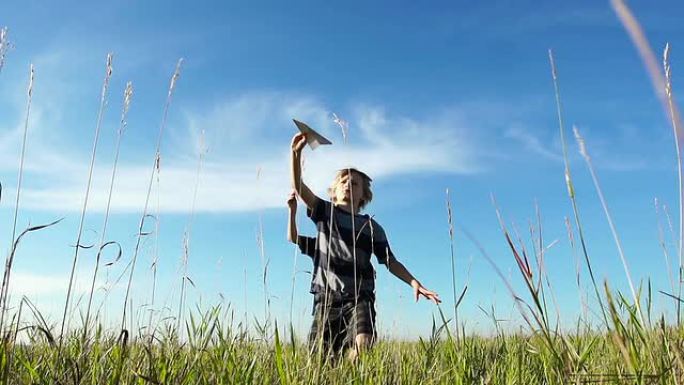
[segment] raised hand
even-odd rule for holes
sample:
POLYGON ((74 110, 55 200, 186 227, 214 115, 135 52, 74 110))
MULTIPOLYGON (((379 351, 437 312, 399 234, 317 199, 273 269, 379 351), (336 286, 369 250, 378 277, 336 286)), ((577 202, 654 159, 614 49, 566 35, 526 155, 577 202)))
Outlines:
POLYGON ((295 135, 294 136, 291 143, 292 152, 298 155, 301 154, 301 153, 303 149, 306 144, 306 135, 302 133, 299 133, 295 135))

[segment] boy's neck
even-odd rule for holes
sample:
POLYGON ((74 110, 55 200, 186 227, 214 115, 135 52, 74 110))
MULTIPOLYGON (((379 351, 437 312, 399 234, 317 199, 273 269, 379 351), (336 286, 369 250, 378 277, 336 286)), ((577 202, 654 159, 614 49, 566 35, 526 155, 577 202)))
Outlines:
POLYGON ((359 211, 358 206, 354 207, 355 210, 352 210, 352 206, 350 203, 346 202, 335 202, 334 205, 338 208, 339 208, 348 213, 352 214, 358 214, 360 210, 359 211))

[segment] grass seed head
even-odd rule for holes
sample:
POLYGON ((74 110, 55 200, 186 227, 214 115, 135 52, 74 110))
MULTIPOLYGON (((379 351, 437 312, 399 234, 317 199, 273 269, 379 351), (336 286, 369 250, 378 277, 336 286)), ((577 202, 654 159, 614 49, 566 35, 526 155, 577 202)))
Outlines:
POLYGON ((587 151, 585 141, 583 137, 581 135, 577 127, 573 125, 573 131, 574 135, 579 147, 579 151, 582 156, 588 161, 591 159, 587 151))
POLYGON ((197 144, 197 150, 200 157, 203 157, 208 153, 209 149, 206 139, 206 134, 205 129, 200 130, 200 134, 196 144, 197 144))
POLYGON ((668 98, 672 98, 671 89, 671 69, 669 61, 670 46, 667 42, 663 54, 663 62, 665 78, 665 91, 668 98))
POLYGON ((572 180, 570 176, 569 169, 566 167, 564 175, 568 194, 571 199, 574 198, 574 188, 572 182, 572 180))
POLYGON ((7 27, 0 28, 0 71, 2 70, 4 63, 6 54, 12 47, 12 45, 8 38, 8 31, 7 27))
POLYGON ((34 81, 34 74, 35 76, 34 65, 32 64, 30 64, 30 75, 28 89, 27 91, 29 98, 32 96, 34 81))
POLYGON ((129 110, 133 92, 132 82, 128 81, 124 93, 124 97, 123 106, 120 124, 119 133, 120 135, 126 129, 127 123, 127 115, 129 110))
POLYGON ((175 86, 177 81, 180 76, 180 75, 182 64, 184 60, 183 58, 180 58, 177 63, 174 73, 171 79, 169 88, 168 93, 170 96, 175 88, 175 86))
POLYGON ((106 63, 106 70, 103 88, 102 89, 101 100, 105 100, 109 84, 113 71, 113 56, 112 52, 107 54, 106 63))
POLYGON ((343 137, 344 143, 347 143, 348 134, 349 126, 348 122, 340 117, 334 113, 332 113, 333 118, 333 122, 335 123, 341 128, 343 137))
POLYGON ((124 96, 124 112, 128 112, 133 92, 133 88, 132 83, 131 81, 128 81, 125 89, 124 96))
POLYGON ((548 52, 550 63, 553 81, 557 81, 557 72, 554 58, 552 49, 549 49, 548 52))

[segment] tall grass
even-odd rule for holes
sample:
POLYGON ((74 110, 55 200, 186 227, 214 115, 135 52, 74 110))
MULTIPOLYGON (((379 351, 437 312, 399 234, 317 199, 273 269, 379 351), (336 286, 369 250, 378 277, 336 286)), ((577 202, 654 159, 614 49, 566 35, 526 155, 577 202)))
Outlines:
MULTIPOLYGON (((671 81, 671 69, 669 63, 669 43, 666 47, 663 56, 664 73, 660 71, 657 58, 647 39, 641 26, 630 9, 623 0, 611 0, 611 4, 615 12, 631 39, 645 66, 655 92, 662 104, 667 116, 673 127, 678 174, 679 208, 679 234, 678 247, 679 273, 678 298, 682 297, 682 286, 684 279, 684 190, 683 167, 681 149, 684 144, 684 128, 681 123, 681 116, 676 104, 671 81)), ((677 321, 681 324, 681 301, 677 301, 677 321)))
MULTIPOLYGON (((684 134, 682 131, 681 123, 678 110, 675 106, 672 84, 671 69, 669 59, 670 45, 667 43, 663 55, 663 63, 665 78, 665 91, 670 121, 672 125, 675 139, 675 147, 677 159, 677 165, 679 184, 680 224, 680 234, 678 254, 679 260, 678 278, 679 278, 678 292, 677 296, 681 299, 682 295, 682 286, 684 279, 684 185, 683 174, 681 147, 684 141, 684 134)), ((677 313, 679 318, 681 311, 681 301, 677 301, 678 306, 677 313)))
POLYGON ((656 197, 654 200, 655 212, 658 231, 658 237, 661 248, 663 251, 666 268, 671 291, 672 294, 676 293, 674 277, 671 266, 670 255, 669 256, 668 245, 665 236, 662 224, 660 218, 659 202, 656 197))
POLYGON ((587 248, 583 229, 581 223, 579 210, 576 199, 575 192, 570 170, 566 143, 565 138, 565 133, 558 77, 558 73, 555 62, 553 52, 549 48, 548 52, 555 95, 557 117, 559 124, 559 134, 561 141, 563 156, 565 181, 569 198, 571 202, 575 223, 578 233, 581 247, 585 262, 592 284, 596 298, 601 310, 601 314, 605 325, 608 325, 608 320, 605 309, 596 280, 587 248))
POLYGON ((573 125, 573 131, 578 144, 580 153, 585 160, 589 169, 592 179, 598 195, 607 220, 620 257, 633 299, 637 310, 637 314, 641 323, 644 324, 643 312, 641 306, 641 302, 637 295, 626 258, 623 249, 622 244, 620 240, 606 201, 601 188, 589 154, 586 148, 586 144, 577 127, 573 125))
POLYGON ((128 303, 129 296, 137 259, 143 237, 147 235, 144 231, 145 220, 148 219, 148 206, 155 174, 159 164, 161 155, 161 145, 164 131, 166 124, 169 109, 176 84, 180 76, 181 66, 184 60, 180 58, 177 63, 169 84, 166 101, 164 107, 159 131, 157 139, 154 160, 152 166, 145 202, 136 237, 136 243, 131 261, 130 270, 123 303, 122 314, 121 329, 125 331, 126 319, 126 310, 128 303))
MULTIPOLYGON (((228 384, 248 383, 312 384, 447 384, 542 384, 599 383, 676 384, 682 373, 681 350, 676 343, 677 331, 662 324, 640 335, 634 321, 622 308, 622 300, 607 293, 611 312, 620 328, 614 335, 581 335, 570 337, 569 342, 577 351, 576 366, 565 366, 555 361, 539 335, 514 333, 487 338, 465 335, 459 343, 443 339, 444 328, 436 325, 431 334, 419 342, 380 340, 372 350, 364 352, 356 365, 346 360, 334 362, 319 359, 308 354, 306 347, 295 340, 285 341, 277 328, 272 331, 267 342, 247 331, 249 325, 235 324, 228 307, 214 307, 204 312, 192 314, 186 324, 188 332, 187 342, 180 345, 174 334, 172 325, 161 325, 159 334, 152 343, 104 332, 92 336, 87 349, 81 349, 79 333, 68 340, 62 356, 55 356, 49 331, 36 320, 37 327, 19 328, 27 343, 10 350, 0 346, 0 353, 13 356, 4 378, 5 383, 154 384, 228 384), (640 357, 658 357, 652 361, 640 357)), ((40 317, 27 301, 30 317, 40 317)), ((564 343, 558 338, 554 349, 561 351, 564 343)))
MULTIPOLYGON (((122 137, 127 125, 127 116, 130 105, 133 92, 132 82, 128 82, 124 91, 123 104, 119 127, 117 131, 117 135, 114 158, 110 180, 107 202, 100 236, 100 240, 97 247, 96 261, 92 279, 83 329, 84 333, 84 338, 87 336, 93 295, 97 276, 99 269, 101 257, 106 246, 111 245, 118 245, 118 243, 112 242, 105 242, 110 211, 113 191, 120 151, 122 137)), ((117 260, 121 257, 122 251, 119 245, 117 260)))
POLYGON ((195 214, 197 196, 199 189, 201 172, 204 158, 206 153, 205 136, 204 130, 202 130, 200 136, 198 151, 198 161, 191 208, 190 213, 184 234, 183 241, 182 275, 178 315, 178 327, 182 324, 186 293, 186 283, 189 282, 194 286, 193 282, 188 275, 188 263, 190 252, 190 242, 192 231, 192 227, 195 214))
POLYGON ((100 103, 96 124, 94 137, 87 182, 84 196, 79 225, 77 232, 74 255, 70 275, 63 315, 60 333, 60 348, 62 344, 61 340, 68 322, 67 317, 68 314, 78 256, 81 249, 86 247, 81 244, 81 240, 89 199, 93 172, 99 139, 101 125, 107 101, 107 97, 112 71, 112 64, 113 56, 111 53, 107 55, 106 63, 105 76, 101 92, 100 103))
POLYGON ((160 228, 160 210, 161 190, 160 186, 161 160, 158 153, 155 166, 156 172, 156 192, 157 190, 156 199, 155 222, 154 236, 155 238, 155 245, 150 268, 152 272, 152 284, 149 307, 148 329, 152 329, 152 321, 154 312, 157 286, 157 276, 159 260, 159 250, 160 228))
POLYGON ((454 327, 457 342, 459 339, 458 306, 464 295, 466 289, 464 289, 460 297, 457 296, 456 281, 456 266, 454 248, 454 234, 453 217, 449 190, 447 187, 446 192, 446 196, 447 214, 449 234, 450 248, 451 271, 452 281, 453 302, 454 322, 454 327))
MULTIPOLYGON (((270 311, 271 307, 271 299, 268 282, 268 275, 270 263, 270 256, 267 256, 265 249, 265 245, 263 225, 263 213, 260 211, 258 215, 257 231, 256 236, 256 243, 261 263, 262 270, 261 281, 264 297, 264 325, 268 325, 271 319, 271 315, 270 311)), ((258 167, 256 177, 258 185, 261 179, 261 167, 258 167)))
POLYGON ((7 310, 8 297, 9 293, 9 284, 16 242, 16 232, 22 183, 23 179, 24 163, 26 150, 28 129, 31 109, 34 81, 34 67, 32 63, 30 66, 28 87, 27 92, 27 97, 26 112, 24 122, 22 145, 19 163, 16 193, 14 209, 12 232, 10 252, 6 259, 2 283, 0 290, 0 333, 4 332, 4 324, 5 314, 7 310))

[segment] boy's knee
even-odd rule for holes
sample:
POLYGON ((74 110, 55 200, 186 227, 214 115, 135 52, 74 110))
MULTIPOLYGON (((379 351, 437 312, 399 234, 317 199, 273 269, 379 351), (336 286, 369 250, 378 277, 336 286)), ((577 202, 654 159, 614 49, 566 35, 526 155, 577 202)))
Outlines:
POLYGON ((372 338, 373 337, 369 334, 358 334, 356 337, 356 343, 357 347, 364 349, 365 348, 369 348, 371 344, 372 338))
POLYGON ((355 344, 356 350, 361 351, 365 350, 371 347, 372 341, 372 335, 368 334, 358 334, 355 339, 355 344))
POLYGON ((355 338, 355 343, 353 348, 349 350, 348 357, 349 359, 354 362, 358 359, 360 352, 364 351, 370 348, 372 344, 372 335, 368 334, 358 334, 355 338))

